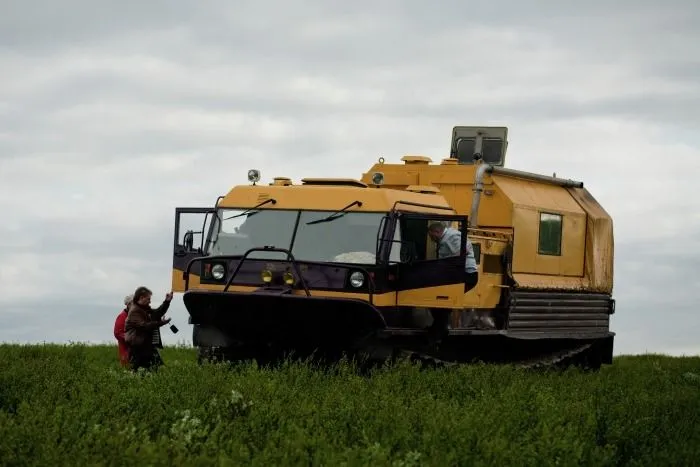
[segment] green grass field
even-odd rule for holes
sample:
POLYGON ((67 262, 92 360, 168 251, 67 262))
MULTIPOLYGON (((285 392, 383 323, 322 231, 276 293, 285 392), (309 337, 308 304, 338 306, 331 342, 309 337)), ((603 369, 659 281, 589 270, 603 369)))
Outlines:
POLYGON ((517 465, 699 465, 700 452, 700 358, 675 358, 659 356, 620 357, 597 373, 575 371, 538 373, 501 366, 473 366, 429 371, 407 364, 381 369, 369 376, 359 375, 347 364, 324 370, 293 363, 273 371, 246 364, 231 368, 221 365, 198 366, 192 348, 166 348, 162 354, 167 365, 155 374, 139 376, 121 370, 117 365, 116 346, 0 346, 0 464, 5 465, 252 465, 481 465, 488 466, 517 465))

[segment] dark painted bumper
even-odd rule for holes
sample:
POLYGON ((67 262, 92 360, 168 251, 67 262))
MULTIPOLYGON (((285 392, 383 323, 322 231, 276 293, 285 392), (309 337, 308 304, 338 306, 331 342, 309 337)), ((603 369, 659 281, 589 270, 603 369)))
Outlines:
POLYGON ((233 338, 251 342, 267 342, 272 341, 284 344, 335 345, 346 346, 386 328, 386 324, 380 312, 368 302, 360 300, 258 292, 230 292, 188 291, 183 296, 184 303, 190 315, 192 324, 212 326, 220 329, 233 338))

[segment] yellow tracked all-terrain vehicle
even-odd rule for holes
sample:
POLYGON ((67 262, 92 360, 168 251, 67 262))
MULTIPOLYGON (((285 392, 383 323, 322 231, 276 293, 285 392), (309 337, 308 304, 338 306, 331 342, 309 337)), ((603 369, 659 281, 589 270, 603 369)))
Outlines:
POLYGON ((505 168, 507 127, 454 127, 450 156, 436 164, 424 156, 404 156, 401 163, 390 164, 381 159, 358 179, 303 179, 299 185, 279 176, 270 184, 259 184, 260 172, 249 170, 251 185, 237 186, 216 200, 213 207, 176 209, 172 289, 181 292, 193 326, 193 343, 203 355, 218 355, 234 359, 251 358, 267 361, 293 352, 301 356, 314 354, 334 359, 348 353, 379 360, 404 354, 432 362, 498 361, 530 366, 575 363, 595 368, 612 361, 614 333, 610 332, 610 316, 614 313, 613 286, 613 230, 611 218, 580 182, 505 168), (444 256, 429 231, 438 223, 446 227, 457 243, 451 255, 444 256), (465 268, 470 264, 476 267, 476 284, 465 268))

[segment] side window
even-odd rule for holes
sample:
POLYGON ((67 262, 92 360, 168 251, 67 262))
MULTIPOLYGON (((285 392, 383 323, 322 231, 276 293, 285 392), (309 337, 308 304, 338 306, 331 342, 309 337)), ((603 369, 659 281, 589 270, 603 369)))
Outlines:
POLYGON ((562 227, 562 216, 558 214, 548 213, 543 213, 540 213, 539 240, 538 253, 541 255, 546 255, 561 256, 562 227))
POLYGON ((207 209, 191 208, 178 208, 178 224, 176 233, 177 237, 175 244, 176 250, 196 251, 206 246, 207 238, 209 232, 209 228, 214 217, 212 212, 207 212, 207 209))

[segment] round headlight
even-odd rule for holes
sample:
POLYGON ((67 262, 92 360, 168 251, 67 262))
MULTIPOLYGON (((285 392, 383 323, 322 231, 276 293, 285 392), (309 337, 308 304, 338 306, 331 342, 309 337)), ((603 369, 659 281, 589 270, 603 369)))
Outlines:
POLYGON ((293 285, 294 283, 294 277, 292 273, 288 271, 284 273, 283 278, 284 282, 288 285, 293 285))
POLYGON ((350 276, 350 283, 353 287, 357 288, 361 287, 364 283, 364 276, 361 272, 357 271, 354 271, 350 276))
POLYGON ((221 280, 224 276, 225 274, 225 270, 224 266, 220 264, 217 264, 212 267, 211 272, 213 278, 217 280, 221 280))
POLYGON ((268 283, 272 281, 272 272, 268 270, 263 270, 261 273, 261 278, 264 282, 268 283))

